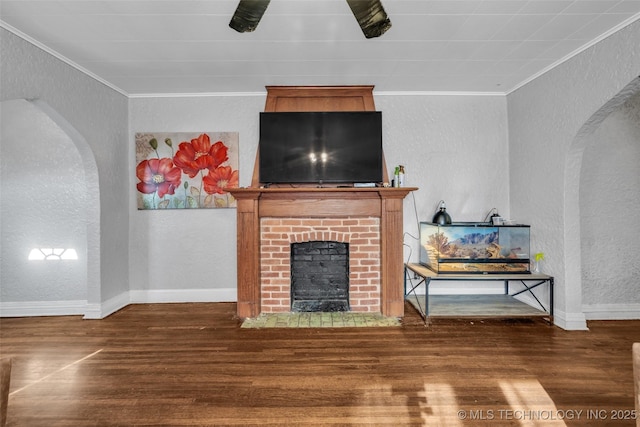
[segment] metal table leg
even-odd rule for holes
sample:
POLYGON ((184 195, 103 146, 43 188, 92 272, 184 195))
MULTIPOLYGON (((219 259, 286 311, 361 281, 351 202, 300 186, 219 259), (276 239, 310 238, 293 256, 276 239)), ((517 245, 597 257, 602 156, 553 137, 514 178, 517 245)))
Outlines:
POLYGON ((428 299, 430 279, 422 276, 412 270, 408 269, 405 264, 404 288, 405 300, 408 294, 412 294, 416 299, 417 306, 419 313, 424 319, 426 324, 428 323, 429 309, 429 299, 428 299), (425 305, 426 306, 422 307, 416 290, 423 282, 426 288, 425 293, 425 305), (421 277, 421 279, 414 285, 409 276, 408 278, 408 274, 414 274, 417 278, 421 277), (407 289, 407 283, 408 279, 410 283, 410 289, 407 289))

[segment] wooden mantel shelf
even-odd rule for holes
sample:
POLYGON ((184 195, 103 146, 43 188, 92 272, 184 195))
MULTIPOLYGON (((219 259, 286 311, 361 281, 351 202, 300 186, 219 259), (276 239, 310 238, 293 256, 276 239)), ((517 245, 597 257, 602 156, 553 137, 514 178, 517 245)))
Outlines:
POLYGON ((381 187, 371 188, 352 188, 276 187, 266 188, 251 187, 233 189, 229 191, 237 200, 237 233, 238 245, 237 250, 238 292, 237 313, 240 318, 252 318, 260 315, 260 218, 269 217, 290 217, 299 218, 312 217, 333 218, 355 216, 370 216, 380 218, 381 294, 381 313, 386 316, 402 317, 404 313, 403 264, 402 254, 403 240, 403 200, 409 192, 418 190, 414 187, 388 188, 381 187))
POLYGON ((333 217, 366 216, 381 217, 387 206, 382 204, 383 200, 403 200, 409 192, 418 190, 414 187, 389 188, 381 187, 370 188, 338 187, 279 187, 259 188, 249 187, 233 189, 229 191, 238 201, 238 207, 241 211, 247 208, 259 217, 333 217), (259 210, 254 209, 253 201, 259 201, 259 210), (248 205, 245 201, 252 201, 248 205))
POLYGON ((260 200, 259 217, 315 217, 382 216, 382 210, 381 199, 404 199, 409 192, 418 190, 414 187, 391 188, 379 187, 374 188, 314 187, 272 187, 268 188, 237 188, 229 191, 241 204, 241 200, 260 200))
POLYGON ((300 192, 307 193, 367 193, 392 194, 403 194, 403 197, 410 192, 417 190, 417 187, 330 187, 288 187, 280 187, 272 186, 270 187, 243 187, 230 189, 230 192, 239 194, 262 193, 296 193, 300 192))

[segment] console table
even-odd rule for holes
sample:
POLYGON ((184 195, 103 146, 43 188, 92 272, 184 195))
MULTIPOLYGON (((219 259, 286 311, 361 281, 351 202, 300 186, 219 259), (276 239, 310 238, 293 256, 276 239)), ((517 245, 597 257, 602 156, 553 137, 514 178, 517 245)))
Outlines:
POLYGON ((528 292, 538 303, 542 312, 548 314, 549 323, 553 325, 553 294, 554 280, 553 276, 535 273, 521 273, 515 274, 509 273, 487 274, 439 274, 420 264, 414 263, 406 263, 404 269, 404 288, 405 300, 409 295, 413 295, 418 301, 418 310, 427 324, 429 317, 429 287, 432 281, 438 280, 445 281, 502 281, 504 284, 504 294, 513 297, 528 292), (543 285, 548 286, 549 292, 549 303, 547 308, 533 292, 533 289, 543 285), (510 281, 518 281, 525 288, 510 295, 509 286, 510 281), (416 289, 423 283, 425 284, 424 307, 421 307, 420 299, 416 293, 416 289), (418 280, 415 284, 413 281, 414 277, 418 280))

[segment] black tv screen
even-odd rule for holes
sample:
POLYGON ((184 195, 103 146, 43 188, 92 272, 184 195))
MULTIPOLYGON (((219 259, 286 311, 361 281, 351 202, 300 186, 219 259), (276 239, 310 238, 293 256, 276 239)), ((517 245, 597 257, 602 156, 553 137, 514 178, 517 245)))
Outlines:
POLYGON ((382 128, 381 111, 369 112, 260 112, 259 165, 259 181, 266 184, 281 183, 382 183, 383 156, 382 151, 382 128))

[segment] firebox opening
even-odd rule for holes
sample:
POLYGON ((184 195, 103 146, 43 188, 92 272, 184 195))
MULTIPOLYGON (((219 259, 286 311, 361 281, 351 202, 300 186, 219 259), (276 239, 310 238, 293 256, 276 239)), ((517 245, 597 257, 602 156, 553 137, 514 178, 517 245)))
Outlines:
POLYGON ((349 244, 332 241, 309 241, 311 242, 291 243, 291 312, 330 312, 349 311, 349 244))

